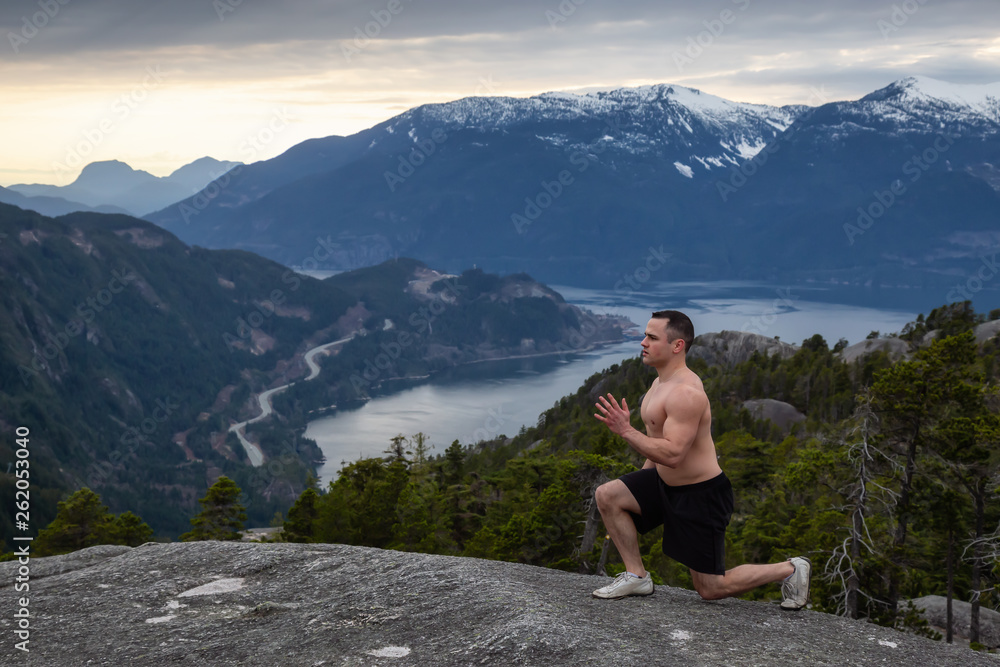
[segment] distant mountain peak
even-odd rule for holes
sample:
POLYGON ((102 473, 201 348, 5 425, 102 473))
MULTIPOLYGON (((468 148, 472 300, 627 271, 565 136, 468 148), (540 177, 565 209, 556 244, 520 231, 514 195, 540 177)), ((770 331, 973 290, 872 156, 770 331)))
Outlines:
POLYGON ((216 159, 209 156, 204 156, 180 167, 170 174, 167 178, 173 178, 191 173, 200 173, 206 170, 212 170, 216 172, 220 170, 228 170, 242 163, 238 162, 221 160, 216 159))
POLYGON ((450 102, 424 105, 398 116, 390 122, 391 126, 403 125, 416 113, 428 118, 469 127, 505 128, 539 120, 571 121, 582 118, 598 118, 621 113, 643 116, 668 109, 697 116, 712 124, 735 122, 743 123, 748 116, 760 118, 775 129, 785 130, 806 107, 775 107, 767 105, 735 102, 691 88, 674 84, 661 83, 634 87, 626 87, 582 93, 552 91, 525 98, 503 97, 469 97, 450 102))
MULTIPOLYGON (((96 161, 86 165, 73 183, 65 186, 38 184, 22 184, 9 187, 11 194, 15 193, 33 198, 28 204, 46 215, 59 215, 76 210, 124 211, 136 215, 158 210, 170 204, 181 200, 197 192, 212 181, 241 163, 217 160, 210 157, 203 157, 174 171, 169 177, 158 177, 146 171, 138 170, 119 160, 96 161)), ((26 202, 6 195, 2 201, 20 206, 26 202)))
POLYGON ((967 107, 984 114, 997 117, 1000 109, 1000 83, 982 84, 958 84, 923 76, 911 76, 899 80, 862 98, 860 102, 873 101, 886 101, 891 100, 902 103, 918 103, 923 102, 942 103, 954 107, 967 107))
POLYGON ((73 184, 78 186, 87 187, 91 185, 97 185, 104 188, 108 179, 115 179, 126 178, 132 181, 140 179, 155 179, 157 178, 148 172, 134 169, 126 163, 118 160, 108 160, 106 161, 98 161, 90 163, 83 168, 80 174, 73 184))
POLYGON ((766 109, 773 108, 766 105, 749 104, 731 101, 696 89, 675 84, 660 83, 633 87, 622 87, 579 94, 568 92, 551 92, 541 94, 535 97, 542 99, 556 99, 579 100, 581 104, 599 103, 610 100, 623 103, 645 104, 668 101, 696 110, 718 113, 728 113, 743 107, 766 109))

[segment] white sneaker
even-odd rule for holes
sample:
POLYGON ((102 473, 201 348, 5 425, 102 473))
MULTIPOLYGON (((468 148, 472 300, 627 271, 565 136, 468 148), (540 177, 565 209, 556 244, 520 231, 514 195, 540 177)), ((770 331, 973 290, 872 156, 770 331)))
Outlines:
POLYGON ((596 590, 592 594, 595 598, 614 599, 637 595, 642 596, 649 595, 654 592, 654 585, 651 579, 651 575, 647 572, 645 577, 638 577, 622 571, 612 583, 596 590))
POLYGON ((804 557, 795 557, 789 560, 795 568, 793 574, 782 583, 782 592, 783 600, 780 606, 784 610, 799 610, 806 605, 808 600, 811 571, 811 563, 809 559, 804 557))

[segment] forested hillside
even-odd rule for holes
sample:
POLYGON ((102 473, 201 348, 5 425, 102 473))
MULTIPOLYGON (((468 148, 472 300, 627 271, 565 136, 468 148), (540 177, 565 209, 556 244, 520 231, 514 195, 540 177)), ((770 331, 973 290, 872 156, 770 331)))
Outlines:
MULTIPOLYGON (((23 426, 31 431, 31 525, 41 528, 55 516, 56 502, 81 486, 93 487, 116 512, 132 510, 163 534, 183 531, 198 494, 222 471, 237 471, 247 464, 214 435, 228 427, 228 417, 239 413, 253 379, 268 374, 280 360, 292 356, 307 337, 332 325, 355 300, 347 294, 244 251, 211 251, 183 245, 172 235, 134 217, 80 213, 53 219, 8 206, 0 206, 0 342, 0 461, 4 461, 0 495, 13 501, 14 474, 6 464, 14 461, 14 428, 23 426), (258 347, 245 343, 238 325, 263 313, 270 315, 247 335, 258 347)), ((310 469, 303 463, 286 466, 284 477, 302 485, 310 469)), ((4 540, 12 535, 11 512, 0 519, 4 540)))
MULTIPOLYGON (((299 436, 308 411, 347 401, 363 401, 388 378, 425 376, 439 369, 479 359, 584 349, 602 341, 621 341, 623 326, 616 319, 585 313, 524 274, 501 278, 474 270, 448 277, 406 257, 320 281, 248 252, 190 247, 153 224, 127 216, 79 213, 54 219, 0 204, 0 498, 14 506, 16 429, 27 429, 30 435, 30 528, 35 531, 55 519, 58 501, 85 487, 97 492, 113 513, 135 512, 162 538, 174 538, 187 529, 199 497, 223 474, 241 485, 251 524, 264 525, 302 492, 322 455, 314 443, 299 436), (260 450, 263 465, 254 466, 230 426, 260 415, 259 394, 307 377, 306 350, 350 337, 314 382, 297 382, 287 398, 278 394, 273 417, 251 425, 247 438, 260 450)), ((0 514, 0 537, 10 545, 14 515, 0 514)))
MULTIPOLYGON (((973 328, 981 334, 994 326, 964 303, 940 308, 907 327, 899 336, 909 345, 908 357, 895 363, 880 351, 849 364, 840 359, 843 341, 831 348, 819 335, 807 340, 790 359, 755 355, 733 367, 709 366, 699 359, 690 364, 702 376, 713 406, 714 433, 722 466, 734 483, 738 505, 728 532, 727 565, 780 560, 807 554, 814 562, 812 608, 920 629, 914 615, 896 612, 899 601, 928 594, 949 594, 998 606, 998 550, 1000 439, 996 392, 998 339, 977 343, 973 328), (786 401, 808 417, 785 433, 769 421, 755 420, 742 403, 757 397, 786 401)), ((565 397, 540 416, 537 426, 470 447, 455 440, 443 455, 432 457, 424 435, 400 436, 387 445, 386 458, 354 461, 328 489, 308 488, 289 512, 283 532, 287 540, 335 542, 500 559, 586 572, 621 570, 613 546, 609 549, 591 498, 596 485, 642 464, 623 441, 592 417, 596 396, 610 392, 636 406, 654 375, 635 358, 590 377, 575 395, 565 397)), ((686 569, 662 556, 659 529, 640 538, 645 564, 658 583, 691 586, 686 569)), ((747 593, 748 598, 777 597, 777 586, 747 593)), ((642 428, 636 409, 632 424, 642 428)))

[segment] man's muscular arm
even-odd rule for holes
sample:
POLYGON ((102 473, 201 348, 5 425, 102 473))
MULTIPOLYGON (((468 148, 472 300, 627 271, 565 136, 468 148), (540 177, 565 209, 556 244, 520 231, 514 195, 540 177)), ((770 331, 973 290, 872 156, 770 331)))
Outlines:
POLYGON ((612 432, 622 436, 637 453, 647 458, 647 464, 651 462, 675 468, 682 463, 695 439, 707 398, 704 394, 685 387, 678 387, 671 394, 664 406, 666 417, 662 430, 662 437, 650 437, 631 427, 627 403, 623 397, 620 405, 609 392, 607 399, 602 396, 596 406, 601 414, 595 413, 595 417, 606 424, 612 432))

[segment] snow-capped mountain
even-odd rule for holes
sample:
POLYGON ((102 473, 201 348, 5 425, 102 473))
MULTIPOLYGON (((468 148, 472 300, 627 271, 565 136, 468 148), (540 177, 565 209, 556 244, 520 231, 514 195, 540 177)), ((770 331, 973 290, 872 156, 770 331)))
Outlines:
MULTIPOLYGON (((736 103, 681 86, 658 85, 588 94, 550 93, 528 98, 480 97, 420 106, 353 136, 312 140, 272 160, 240 168, 198 196, 146 217, 193 243, 210 247, 243 247, 296 266, 309 253, 317 235, 336 234, 342 239, 331 261, 338 269, 363 265, 401 253, 415 254, 465 267, 474 249, 462 247, 462 239, 478 238, 476 249, 505 253, 511 260, 496 270, 530 270, 529 255, 561 239, 578 256, 588 256, 589 239, 607 225, 629 225, 655 233, 665 225, 685 225, 696 212, 702 190, 710 187, 712 173, 735 167, 776 138, 805 108, 736 103), (546 225, 528 224, 540 197, 545 213, 546 225), (560 192, 547 204, 553 187, 560 192)), ((630 239, 611 240, 610 246, 628 246, 630 239)))
MULTIPOLYGON (((831 103, 803 114, 780 138, 779 147, 766 166, 738 192, 729 192, 732 211, 782 239, 785 251, 811 257, 815 267, 842 281, 869 281, 913 285, 929 280, 945 282, 977 268, 977 257, 1000 244, 997 221, 1000 210, 1000 174, 995 166, 1000 156, 1000 136, 996 101, 1000 85, 960 86, 925 78, 906 78, 852 102, 831 103)), ((736 264, 750 260, 737 249, 736 264)), ((751 242, 740 247, 757 250, 751 242)))
POLYGON ((863 133, 872 131, 902 135, 949 131, 970 139, 995 136, 1000 129, 1000 84, 982 85, 969 85, 953 84, 925 77, 908 77, 869 94, 856 101, 830 103, 816 110, 820 120, 825 121, 827 117, 837 117, 842 124, 841 134, 863 133))
POLYGON ((964 130, 968 137, 972 131, 994 136, 1000 129, 1000 83, 987 85, 953 84, 926 77, 908 77, 861 98, 857 104, 863 111, 898 122, 901 131, 932 131, 943 129, 942 125, 964 130))
POLYGON ((569 93, 547 93, 525 99, 505 97, 473 97, 442 104, 425 105, 400 115, 385 124, 383 129, 392 134, 406 134, 412 138, 420 126, 470 130, 482 133, 509 132, 533 128, 545 128, 546 134, 537 134, 538 138, 564 150, 614 149, 639 156, 670 156, 679 162, 678 170, 686 176, 692 167, 707 169, 737 165, 754 155, 779 132, 784 131, 805 108, 801 106, 777 107, 733 102, 688 87, 660 84, 581 95, 569 93), (580 135, 578 128, 594 123, 605 126, 606 131, 591 137, 580 135))
POLYGON ((490 271, 527 271, 549 282, 613 287, 652 247, 673 257, 657 278, 802 275, 865 283, 885 268, 900 283, 912 282, 913 272, 959 272, 971 249, 954 245, 957 238, 981 240, 997 212, 998 86, 962 86, 916 77, 901 80, 860 99, 815 107, 774 107, 733 102, 692 89, 665 84, 585 94, 549 93, 528 98, 480 97, 420 106, 350 137, 331 137, 301 144, 275 159, 244 167, 197 196, 148 217, 189 241, 209 247, 243 247, 293 266, 320 264, 334 269, 354 268, 398 255, 411 255, 444 268, 462 268, 474 262, 490 271), (902 188, 889 206, 856 234, 846 232, 880 193, 902 188))

